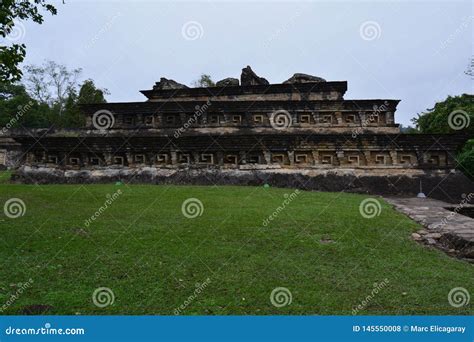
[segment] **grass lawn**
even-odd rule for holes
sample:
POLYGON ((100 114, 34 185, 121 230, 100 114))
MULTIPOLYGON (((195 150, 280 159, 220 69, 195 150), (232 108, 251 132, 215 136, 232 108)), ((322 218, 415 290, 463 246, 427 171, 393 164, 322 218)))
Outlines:
POLYGON ((352 314, 352 309, 371 297, 357 314, 472 314, 472 304, 457 309, 448 303, 448 293, 454 287, 465 287, 473 295, 474 269, 472 265, 419 245, 410 239, 410 234, 420 228, 416 223, 398 213, 380 199, 382 209, 379 216, 369 219, 359 214, 359 205, 367 196, 353 194, 302 192, 266 226, 262 222, 276 210, 293 190, 258 187, 228 187, 121 185, 54 185, 42 186, 6 184, 0 176, 0 206, 11 198, 20 198, 27 208, 23 217, 9 218, 0 212, 0 306, 5 303, 2 314, 21 314, 36 308, 49 308, 48 314, 173 314, 181 305, 180 314, 322 314, 327 315, 352 314), (181 209, 183 201, 190 197, 200 199, 204 208, 201 216, 191 219, 184 216, 181 209), (276 287, 286 287, 291 293, 292 303, 280 308, 271 304, 270 295, 276 287), (114 303, 102 308, 93 304, 93 292, 100 287, 110 288, 114 295, 114 303), (123 193, 87 227, 85 221, 103 206, 107 193, 111 195, 119 189, 123 193), (374 284, 386 284, 377 293, 373 294, 374 284))

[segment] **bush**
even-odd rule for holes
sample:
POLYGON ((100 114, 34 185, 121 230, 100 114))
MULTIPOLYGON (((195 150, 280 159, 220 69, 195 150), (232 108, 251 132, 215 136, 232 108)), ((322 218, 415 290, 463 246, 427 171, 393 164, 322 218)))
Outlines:
POLYGON ((474 180, 474 139, 472 139, 467 142, 462 151, 458 154, 457 159, 459 169, 470 178, 474 180))

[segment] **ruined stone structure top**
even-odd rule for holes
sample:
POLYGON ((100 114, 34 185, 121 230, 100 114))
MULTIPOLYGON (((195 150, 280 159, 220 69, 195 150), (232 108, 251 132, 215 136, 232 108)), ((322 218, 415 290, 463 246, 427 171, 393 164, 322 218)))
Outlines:
POLYGON ((261 132, 272 131, 272 113, 283 111, 287 118, 292 123, 286 128, 286 132, 350 133, 355 131, 369 133, 399 133, 399 125, 394 122, 394 114, 399 100, 382 99, 364 100, 345 100, 344 95, 347 89, 347 81, 327 82, 320 77, 297 73, 282 84, 270 84, 264 79, 256 75, 249 66, 242 70, 240 86, 237 79, 228 78, 221 81, 215 87, 197 88, 189 88, 174 81, 163 78, 150 90, 140 91, 148 98, 147 102, 100 104, 83 106, 84 110, 88 118, 86 127, 94 129, 93 114, 102 109, 110 110, 114 116, 114 125, 111 129, 134 129, 139 128, 160 129, 164 132, 181 127, 197 113, 198 117, 188 129, 204 132, 227 133, 231 132, 236 133, 245 129, 261 132))

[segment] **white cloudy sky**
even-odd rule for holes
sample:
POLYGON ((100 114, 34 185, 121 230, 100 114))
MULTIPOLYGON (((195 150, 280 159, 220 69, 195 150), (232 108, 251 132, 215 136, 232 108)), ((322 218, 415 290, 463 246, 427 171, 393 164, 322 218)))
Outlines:
POLYGON ((57 3, 58 16, 46 18, 43 25, 26 23, 22 39, 27 45, 27 63, 39 64, 47 58, 72 67, 83 67, 84 77, 94 79, 98 85, 111 91, 108 101, 140 101, 145 99, 137 90, 150 88, 162 75, 188 85, 202 73, 209 73, 215 81, 227 77, 239 77, 242 67, 249 65, 261 76, 273 83, 282 82, 296 72, 313 74, 329 80, 347 80, 349 89, 345 97, 349 99, 370 98, 401 98, 397 118, 398 123, 408 124, 413 116, 449 95, 473 93, 472 80, 464 74, 473 53, 473 3, 469 1, 408 1, 398 2, 378 1, 324 2, 318 1, 292 2, 270 1, 263 2, 245 1, 232 2, 214 1, 197 2, 127 1, 96 1, 66 0, 66 4, 57 3))

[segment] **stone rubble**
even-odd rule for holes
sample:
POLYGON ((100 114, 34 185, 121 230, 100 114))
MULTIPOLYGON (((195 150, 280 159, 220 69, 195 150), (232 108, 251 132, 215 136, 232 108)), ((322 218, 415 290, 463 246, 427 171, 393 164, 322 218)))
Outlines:
POLYGON ((189 87, 183 84, 177 82, 171 79, 166 79, 168 78, 161 77, 159 82, 156 82, 153 88, 154 90, 158 90, 177 89, 184 89, 189 88, 189 87))
POLYGON ((265 78, 257 76, 250 66, 248 66, 242 69, 241 78, 241 84, 242 86, 251 85, 269 85, 269 82, 265 78))
POLYGON ((229 77, 222 80, 216 82, 216 86, 218 87, 231 86, 239 86, 239 80, 236 78, 229 77))
POLYGON ((326 82, 326 80, 322 78, 315 76, 307 74, 301 73, 295 73, 292 77, 282 83, 285 84, 305 83, 323 82, 326 82))

